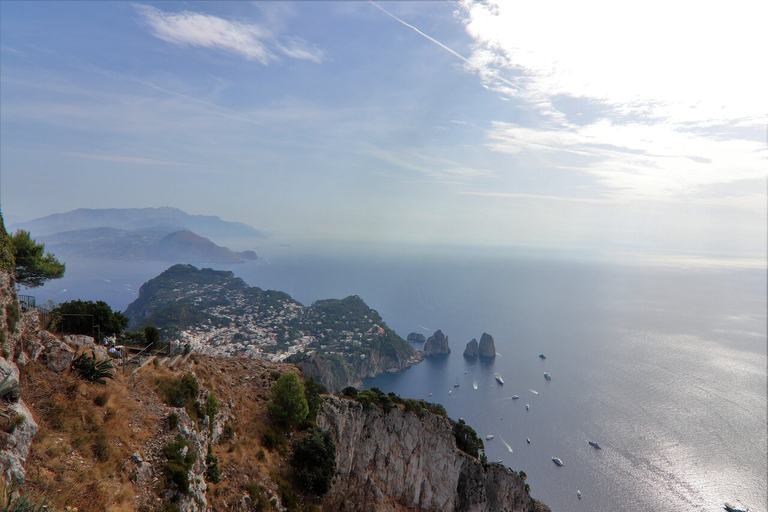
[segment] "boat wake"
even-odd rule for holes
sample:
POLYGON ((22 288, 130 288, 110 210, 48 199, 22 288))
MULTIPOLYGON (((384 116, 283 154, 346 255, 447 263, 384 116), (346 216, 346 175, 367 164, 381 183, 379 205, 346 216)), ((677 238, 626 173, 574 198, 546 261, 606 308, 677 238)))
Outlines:
POLYGON ((478 383, 475 379, 475 381, 473 381, 473 387, 476 391, 478 388, 478 383))
POLYGON ((529 388, 528 389, 529 391, 537 395, 539 395, 539 392, 533 389, 529 388))
POLYGON ((511 445, 504 440, 502 436, 501 438, 502 442, 505 446, 507 449, 509 453, 513 453, 513 449, 511 445))

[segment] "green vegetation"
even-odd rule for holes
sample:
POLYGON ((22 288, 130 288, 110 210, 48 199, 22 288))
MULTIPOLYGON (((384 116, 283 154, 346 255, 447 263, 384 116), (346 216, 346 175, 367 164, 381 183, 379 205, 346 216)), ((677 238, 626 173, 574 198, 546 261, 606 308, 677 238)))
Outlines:
POLYGON ((261 434, 260 441, 261 445, 269 451, 276 451, 281 454, 284 454, 288 448, 288 442, 283 432, 272 428, 268 428, 261 434))
POLYGON ((206 400, 206 404, 205 409, 206 414, 210 419, 212 426, 214 418, 219 411, 219 404, 216 396, 214 392, 210 391, 206 400))
POLYGON ((267 497, 265 488, 261 485, 254 481, 251 481, 244 486, 244 489, 250 498, 251 500, 251 511, 256 512, 266 512, 271 509, 270 503, 267 497))
POLYGON ((106 379, 114 380, 113 367, 111 360, 98 361, 93 351, 90 356, 83 351, 73 359, 70 365, 71 369, 78 373, 84 380, 95 383, 106 385, 106 379))
POLYGON ((163 473, 165 478, 165 482, 168 487, 182 493, 187 493, 189 490, 189 472, 193 465, 196 457, 196 454, 194 449, 183 436, 177 435, 176 439, 163 447, 162 451, 167 460, 163 467, 163 473))
POLYGON ((453 425, 453 431, 457 446, 460 450, 474 457, 478 457, 480 450, 484 450, 484 445, 481 439, 477 435, 476 431, 461 419, 453 425))
POLYGON ((311 377, 304 382, 304 395, 308 405, 308 414, 305 420, 308 424, 308 426, 313 426, 316 419, 317 414, 322 403, 322 399, 321 394, 327 394, 327 389, 312 377, 311 377))
POLYGON ((0 269, 1 269, 13 274, 15 269, 15 265, 10 238, 4 225, 4 221, 1 210, 0 212, 0 269))
POLYGON ((52 313, 61 316, 61 328, 65 333, 95 336, 95 326, 98 326, 100 334, 104 336, 110 336, 119 334, 128 326, 128 318, 120 312, 113 311, 105 301, 91 301, 73 300, 61 304, 54 309, 52 313))
POLYGON ((168 405, 172 407, 185 407, 195 403, 200 391, 199 384, 195 377, 190 373, 186 373, 176 379, 171 379, 160 383, 160 395, 163 401, 168 405))
POLYGON ((309 412, 309 408, 304 392, 304 387, 299 379, 298 375, 292 372, 287 372, 280 376, 272 387, 270 394, 270 400, 267 405, 268 410, 272 418, 280 425, 291 427, 299 426, 305 419, 309 412))
POLYGON ((177 428, 179 419, 177 413, 173 412, 174 413, 170 413, 167 417, 167 423, 169 430, 173 430, 177 428))
POLYGON ((291 445, 292 453, 290 461, 296 480, 303 491, 318 496, 322 496, 330 490, 336 469, 336 448, 330 432, 313 429, 309 434, 293 441, 291 445))
POLYGON ((13 301, 7 304, 5 309, 6 313, 6 318, 9 332, 16 332, 16 328, 17 324, 21 317, 20 309, 17 301, 13 299, 13 301))
POLYGON ((213 455, 210 445, 208 451, 206 458, 206 481, 213 483, 217 483, 220 481, 221 473, 220 469, 218 465, 218 458, 213 455))
POLYGON ((29 288, 42 286, 46 281, 63 277, 65 270, 65 265, 57 260, 53 254, 45 252, 44 244, 37 244, 28 231, 19 230, 14 234, 10 236, 10 246, 13 254, 15 279, 18 283, 29 288))
POLYGON ((152 326, 149 326, 144 329, 144 335, 145 341, 147 346, 151 346, 154 348, 158 348, 157 346, 160 340, 160 337, 158 329, 152 326))

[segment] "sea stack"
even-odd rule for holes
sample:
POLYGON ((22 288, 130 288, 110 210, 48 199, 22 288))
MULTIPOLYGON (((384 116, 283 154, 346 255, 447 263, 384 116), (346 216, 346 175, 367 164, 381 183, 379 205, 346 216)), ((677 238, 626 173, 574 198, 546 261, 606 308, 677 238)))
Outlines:
POLYGON ((483 333, 480 340, 479 345, 479 356, 482 358, 496 358, 496 352, 494 340, 492 336, 486 333, 483 333))
POLYGON ((465 350, 463 354, 464 357, 470 359, 476 359, 479 354, 479 348, 477 340, 473 338, 470 342, 467 343, 465 350))
POLYGON ((426 341, 426 339, 424 335, 419 333, 413 332, 407 336, 407 341, 414 343, 422 343, 426 341))
POLYGON ((443 334, 441 330, 437 330, 434 334, 427 339, 424 346, 423 355, 426 357, 437 355, 450 354, 449 340, 448 337, 443 334))

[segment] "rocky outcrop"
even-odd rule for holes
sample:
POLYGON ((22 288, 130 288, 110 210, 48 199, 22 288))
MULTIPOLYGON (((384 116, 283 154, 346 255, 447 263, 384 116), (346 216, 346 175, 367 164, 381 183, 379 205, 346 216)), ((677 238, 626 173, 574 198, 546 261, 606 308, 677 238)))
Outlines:
POLYGON ((407 341, 414 343, 422 343, 426 341, 426 339, 424 335, 419 333, 413 332, 407 336, 407 341))
POLYGON ((449 338, 443 334, 441 330, 437 330, 434 334, 427 339, 424 346, 423 355, 426 357, 437 355, 441 355, 450 354, 451 351, 449 345, 449 338))
POLYGON ((475 359, 478 357, 479 353, 478 343, 476 339, 473 338, 470 342, 468 342, 463 354, 464 358, 475 359))
POLYGON ((525 478, 510 469, 498 464, 483 465, 480 461, 458 450, 453 436, 451 419, 429 413, 420 418, 417 414, 395 407, 388 411, 375 407, 366 410, 357 402, 329 396, 323 403, 317 418, 317 426, 331 432, 337 447, 337 475, 333 486, 324 499, 323 510, 329 512, 396 512, 417 510, 466 512, 503 511, 549 511, 547 507, 532 499, 526 488, 525 478))
POLYGON ((480 340, 479 345, 479 357, 484 358, 496 358, 496 350, 494 340, 492 336, 486 333, 483 333, 480 340))

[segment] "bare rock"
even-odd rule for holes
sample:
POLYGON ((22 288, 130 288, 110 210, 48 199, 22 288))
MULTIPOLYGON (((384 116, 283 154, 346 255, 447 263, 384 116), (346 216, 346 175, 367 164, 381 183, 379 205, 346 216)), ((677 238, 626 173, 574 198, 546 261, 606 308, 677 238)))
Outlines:
POLYGON ((437 330, 434 334, 427 339, 424 348, 424 356, 427 357, 438 355, 450 354, 449 340, 448 337, 443 334, 441 330, 437 330))
POLYGON ((470 342, 468 342, 463 354, 464 358, 475 359, 478 357, 479 353, 478 344, 477 340, 473 338, 470 342))
POLYGON ((484 358, 496 358, 496 350, 494 340, 492 336, 486 333, 483 333, 480 340, 479 345, 479 357, 484 358))
POLYGON ((26 405, 21 399, 17 402, 12 404, 9 409, 9 414, 13 417, 23 417, 24 419, 17 423, 13 431, 5 438, 5 446, 0 452, 0 467, 3 471, 3 477, 8 481, 12 480, 18 483, 24 482, 26 474, 24 466, 31 446, 32 440, 37 431, 38 426, 26 405))

